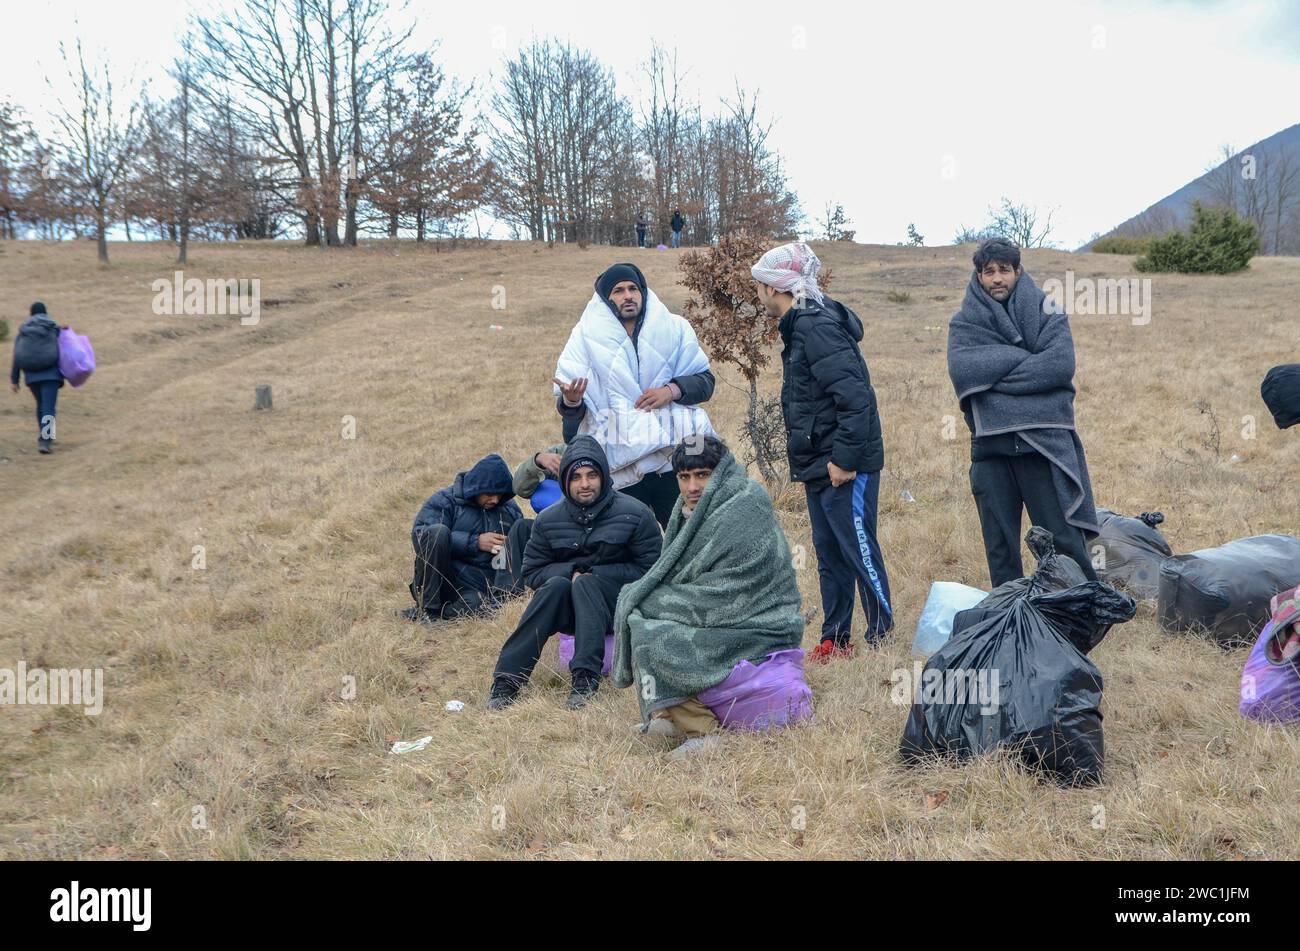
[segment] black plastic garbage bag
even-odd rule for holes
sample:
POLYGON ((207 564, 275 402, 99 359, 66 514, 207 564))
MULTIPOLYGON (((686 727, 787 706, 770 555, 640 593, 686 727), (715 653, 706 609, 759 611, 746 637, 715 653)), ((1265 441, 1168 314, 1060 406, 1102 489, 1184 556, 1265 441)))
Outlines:
POLYGON ((1106 509, 1097 509, 1101 532, 1090 546, 1094 551, 1100 545, 1102 558, 1096 570, 1101 579, 1126 591, 1141 599, 1157 599, 1159 590, 1159 569, 1164 560, 1172 555, 1172 550, 1162 533, 1155 527, 1165 520, 1161 512, 1144 512, 1135 518, 1123 516, 1106 509))
MULTIPOLYGON (((1032 575, 1001 584, 974 607, 958 613, 954 618, 952 637, 990 617, 1001 615, 1017 601, 1028 595, 1036 595, 1075 590, 1070 598, 1057 603, 1060 629, 1082 653, 1088 653, 1104 638, 1113 622, 1101 620, 1116 612, 1124 613, 1124 603, 1131 600, 1105 583, 1089 582, 1073 558, 1055 551, 1052 535, 1042 527, 1032 527, 1026 536, 1026 543, 1039 565, 1032 575), (1091 606, 1095 601, 1107 603, 1109 609, 1101 612, 1067 610, 1059 613, 1059 604, 1091 606)), ((1133 616, 1131 611, 1124 619, 1133 616)))
POLYGON ((1206 632, 1225 648, 1242 646, 1252 641, 1270 618, 1269 601, 1274 595, 1300 584, 1300 539, 1290 535, 1270 534, 1239 539, 1218 547, 1176 556, 1166 560, 1161 567, 1158 609, 1159 624, 1163 630, 1175 632, 1206 632))
MULTIPOLYGON (((1104 758, 1104 738, 1100 706, 1103 682, 1099 669, 1074 645, 1068 631, 1105 630, 1134 616, 1135 601, 1099 581, 1048 591, 1048 583, 1036 573, 1010 603, 959 630, 925 665, 899 749, 906 763, 915 764, 937 755, 963 759, 1000 748, 1014 749, 1026 765, 1065 785, 1092 785, 1101 781, 1104 758)), ((1030 539, 1031 548, 1041 547, 1041 539, 1030 539)))
POLYGON ((1285 429, 1300 422, 1300 364, 1288 364, 1274 367, 1269 370, 1261 384, 1261 395, 1279 429, 1285 429))

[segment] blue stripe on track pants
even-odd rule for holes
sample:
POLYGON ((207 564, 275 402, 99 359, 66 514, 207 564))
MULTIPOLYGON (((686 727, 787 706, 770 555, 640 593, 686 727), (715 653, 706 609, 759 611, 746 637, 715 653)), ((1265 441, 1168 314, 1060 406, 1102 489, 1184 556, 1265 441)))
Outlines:
POLYGON ((817 488, 806 486, 814 547, 816 551, 824 617, 822 639, 832 639, 842 645, 850 641, 855 588, 861 598, 867 620, 866 638, 869 642, 879 639, 893 627, 893 619, 888 580, 883 557, 876 536, 879 483, 879 473, 859 473, 853 481, 836 488, 828 482, 817 488))

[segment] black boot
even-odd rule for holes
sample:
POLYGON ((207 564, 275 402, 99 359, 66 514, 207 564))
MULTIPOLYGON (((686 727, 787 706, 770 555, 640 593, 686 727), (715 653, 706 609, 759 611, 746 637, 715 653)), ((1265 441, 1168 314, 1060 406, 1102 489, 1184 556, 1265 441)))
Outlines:
POLYGON ((573 711, 584 707, 597 692, 599 687, 599 676, 583 670, 578 670, 573 673, 571 692, 565 705, 573 711))
POLYGON ((502 711, 516 700, 519 688, 507 679, 496 679, 493 683, 487 704, 487 708, 492 711, 502 711))
POLYGON ((47 454, 51 453, 51 440, 42 438, 38 440, 38 451, 42 454, 47 454))

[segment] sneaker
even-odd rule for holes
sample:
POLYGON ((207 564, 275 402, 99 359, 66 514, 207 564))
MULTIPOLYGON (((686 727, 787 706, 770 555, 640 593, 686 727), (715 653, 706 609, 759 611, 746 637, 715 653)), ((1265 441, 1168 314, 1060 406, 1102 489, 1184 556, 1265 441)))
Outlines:
POLYGON ((812 651, 808 654, 807 663, 814 665, 824 665, 835 659, 851 659, 855 654, 856 650, 854 645, 850 643, 839 645, 832 639, 825 639, 812 651))
POLYGON ((659 738, 676 738, 682 736, 682 731, 669 719, 665 717, 652 717, 648 723, 636 723, 632 732, 637 735, 659 738))
POLYGON ((669 754, 669 759, 677 761, 685 760, 717 747, 723 741, 723 737, 716 733, 706 734, 706 735, 689 738, 669 754))
POLYGON ((502 711, 516 701, 518 693, 518 689, 506 681, 494 681, 486 706, 489 711, 502 711))
POLYGON ((574 673, 571 692, 565 705, 571 710, 575 710, 583 708, 597 692, 599 687, 599 676, 580 670, 574 673))

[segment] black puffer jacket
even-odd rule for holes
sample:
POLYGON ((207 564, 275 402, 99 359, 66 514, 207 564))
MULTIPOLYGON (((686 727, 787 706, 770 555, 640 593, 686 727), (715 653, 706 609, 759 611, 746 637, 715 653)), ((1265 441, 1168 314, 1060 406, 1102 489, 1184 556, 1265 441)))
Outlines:
POLYGON ((445 525, 451 531, 451 553, 459 583, 472 583, 477 573, 465 570, 470 566, 484 572, 491 568, 493 554, 477 549, 478 536, 485 532, 507 534, 513 524, 523 516, 514 498, 512 473, 502 457, 492 453, 478 462, 470 469, 457 475, 452 486, 440 490, 426 501, 414 520, 413 535, 437 524, 445 525), (503 498, 495 508, 485 509, 476 504, 475 498, 481 494, 499 494, 503 498))
POLYGON ((788 435, 787 448, 792 480, 816 484, 829 481, 826 464, 830 460, 843 469, 863 473, 876 473, 884 466, 884 450, 876 399, 865 361, 858 346, 863 337, 863 326, 856 314, 842 304, 827 297, 821 305, 809 299, 803 307, 792 307, 781 320, 783 378, 781 402, 788 435))
POLYGON ((639 578, 658 560, 662 545, 662 536, 652 510, 640 501, 613 490, 606 456, 598 442, 590 436, 580 434, 567 448, 562 458, 560 480, 565 492, 564 500, 548 507, 536 517, 524 554, 522 570, 525 583, 535 590, 554 577, 570 578, 575 571, 588 572, 623 585, 639 578), (569 479, 576 464, 584 460, 594 463, 602 475, 602 490, 595 501, 584 507, 572 500, 568 492, 569 479))

